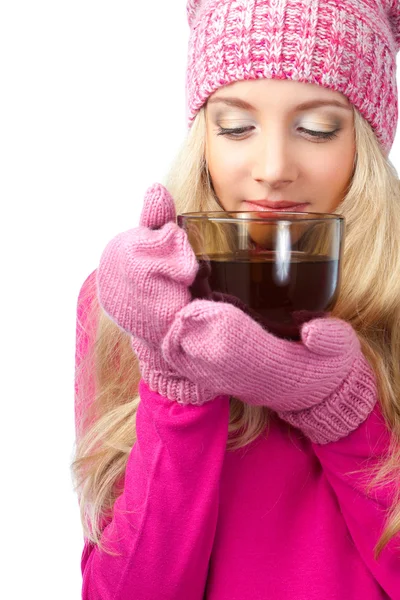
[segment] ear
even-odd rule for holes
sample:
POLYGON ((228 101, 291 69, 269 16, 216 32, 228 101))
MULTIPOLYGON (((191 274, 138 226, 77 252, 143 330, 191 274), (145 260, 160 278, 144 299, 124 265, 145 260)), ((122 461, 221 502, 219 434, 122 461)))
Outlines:
POLYGON ((203 2, 202 0, 188 0, 187 3, 187 15, 189 26, 192 27, 199 10, 200 6, 203 2))

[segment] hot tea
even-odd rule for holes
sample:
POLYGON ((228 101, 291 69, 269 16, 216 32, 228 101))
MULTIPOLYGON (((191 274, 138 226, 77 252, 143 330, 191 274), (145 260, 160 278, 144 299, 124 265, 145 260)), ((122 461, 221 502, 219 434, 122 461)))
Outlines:
POLYGON ((195 281, 191 288, 192 298, 207 298, 218 301, 230 302, 238 306, 269 331, 277 336, 299 341, 299 333, 301 324, 326 313, 335 303, 339 287, 339 261, 326 256, 305 254, 301 252, 292 251, 289 257, 282 256, 272 251, 257 252, 250 250, 239 250, 232 254, 217 254, 199 259, 200 267, 195 281))

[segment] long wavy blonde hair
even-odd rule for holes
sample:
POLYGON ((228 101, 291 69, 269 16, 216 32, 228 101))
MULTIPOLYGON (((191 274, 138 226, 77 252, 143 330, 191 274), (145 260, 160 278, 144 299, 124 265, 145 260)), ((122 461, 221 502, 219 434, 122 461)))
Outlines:
MULTIPOLYGON (((358 334, 365 356, 375 370, 383 414, 392 436, 390 452, 371 474, 370 486, 393 484, 399 480, 400 464, 400 188, 396 171, 382 152, 370 126, 354 107, 354 121, 357 152, 353 177, 346 194, 336 212, 346 217, 346 240, 343 259, 343 271, 340 295, 332 315, 350 323, 358 334)), ((77 423, 75 453, 71 468, 74 486, 79 498, 84 537, 107 552, 101 543, 101 534, 105 524, 111 519, 114 502, 123 490, 124 473, 129 455, 136 440, 135 419, 139 401, 138 386, 140 376, 137 360, 131 349, 129 336, 121 331, 98 307, 94 284, 88 289, 90 308, 81 318, 80 329, 83 335, 92 340, 83 356, 79 356, 76 377, 76 411, 77 423)), ((165 183, 175 201, 177 213, 221 210, 211 184, 205 159, 206 115, 203 107, 193 124, 165 183)), ((268 408, 248 406, 236 398, 231 398, 228 450, 244 446, 268 430, 268 408)), ((376 557, 395 534, 400 531, 400 498, 397 492, 387 516, 386 527, 375 547, 376 557)))

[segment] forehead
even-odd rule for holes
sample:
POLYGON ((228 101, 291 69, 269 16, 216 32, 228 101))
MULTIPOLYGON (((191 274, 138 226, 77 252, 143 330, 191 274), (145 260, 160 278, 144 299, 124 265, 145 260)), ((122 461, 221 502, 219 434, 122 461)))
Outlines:
POLYGON ((316 101, 337 103, 350 110, 352 106, 346 96, 334 90, 318 85, 287 80, 265 79, 260 80, 240 81, 234 83, 220 88, 209 97, 208 105, 224 106, 216 101, 220 100, 236 98, 243 101, 243 109, 246 103, 259 110, 267 109, 270 110, 275 108, 288 110, 295 109, 299 104, 317 102, 316 101))

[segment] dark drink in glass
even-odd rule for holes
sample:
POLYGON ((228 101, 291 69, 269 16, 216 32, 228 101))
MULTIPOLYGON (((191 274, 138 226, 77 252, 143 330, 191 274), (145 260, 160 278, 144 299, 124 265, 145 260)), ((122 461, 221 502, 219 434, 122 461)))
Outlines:
POLYGON ((207 259, 199 259, 200 265, 198 276, 191 288, 192 298, 206 298, 233 303, 242 309, 265 328, 277 336, 299 341, 299 329, 302 323, 316 317, 321 316, 332 308, 336 300, 338 292, 339 260, 321 255, 308 255, 301 252, 293 252, 288 267, 288 274, 282 278, 279 269, 279 264, 273 252, 253 254, 249 251, 241 251, 235 255, 229 254, 210 255, 207 259))
POLYGON ((196 279, 191 288, 192 298, 203 298, 221 302, 229 302, 240 308, 267 330, 280 337, 298 341, 302 324, 314 318, 325 316, 333 308, 338 297, 340 286, 340 270, 344 229, 344 219, 339 215, 312 213, 260 213, 215 212, 211 213, 188 213, 178 216, 178 224, 185 229, 200 266, 196 279))

